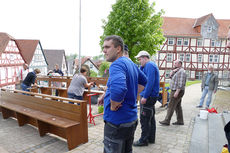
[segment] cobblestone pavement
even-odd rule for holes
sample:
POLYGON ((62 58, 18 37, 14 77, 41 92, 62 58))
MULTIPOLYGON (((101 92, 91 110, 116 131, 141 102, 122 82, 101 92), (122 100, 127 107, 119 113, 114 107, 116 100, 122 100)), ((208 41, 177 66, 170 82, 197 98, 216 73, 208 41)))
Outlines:
MULTIPOLYGON (((160 103, 157 102, 156 107, 156 124, 157 128, 156 137, 156 144, 150 144, 145 147, 133 147, 134 153, 139 153, 143 152, 148 153, 188 153, 191 135, 194 122, 193 120, 195 116, 199 113, 199 109, 195 107, 198 103, 201 95, 200 84, 194 84, 194 85, 187 87, 185 93, 182 103, 183 112, 185 125, 181 126, 172 125, 168 126, 160 126, 159 121, 163 120, 166 114, 166 108, 160 108, 160 103)), ((0 112, 0 153, 59 153, 68 152, 66 141, 60 138, 53 135, 47 135, 43 137, 40 137, 37 129, 31 126, 27 125, 19 127, 14 119, 3 120, 0 112)), ((103 131, 104 125, 103 120, 101 115, 95 118, 96 125, 89 124, 89 139, 88 143, 83 144, 72 150, 68 153, 103 153, 103 131)), ((139 139, 141 131, 139 123, 137 129, 135 133, 135 140, 139 139)), ((174 113, 171 122, 177 121, 174 113)), ((95 105, 93 107, 93 113, 97 110, 95 105)))

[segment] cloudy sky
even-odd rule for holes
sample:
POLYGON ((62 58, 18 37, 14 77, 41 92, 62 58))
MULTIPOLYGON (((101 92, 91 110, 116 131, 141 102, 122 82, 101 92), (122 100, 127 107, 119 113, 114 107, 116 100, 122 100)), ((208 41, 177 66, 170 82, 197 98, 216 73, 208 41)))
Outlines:
MULTIPOLYGON (((0 32, 5 32, 17 39, 39 39, 44 49, 64 49, 67 55, 77 53, 78 55, 79 47, 79 0, 0 0, 1 9, 0 10, 0 32)), ((117 0, 82 0, 81 3, 82 14, 81 19, 82 19, 81 42, 81 49, 82 55, 91 56, 99 55, 101 51, 99 44, 100 39, 99 38, 103 33, 101 20, 106 18, 111 10, 111 7, 117 0)), ((156 11, 162 9, 166 12, 164 16, 197 18, 213 12, 214 17, 218 19, 230 19, 229 13, 230 7, 230 0, 155 0, 156 4, 156 11)), ((149 1, 153 3, 153 0, 149 1)))

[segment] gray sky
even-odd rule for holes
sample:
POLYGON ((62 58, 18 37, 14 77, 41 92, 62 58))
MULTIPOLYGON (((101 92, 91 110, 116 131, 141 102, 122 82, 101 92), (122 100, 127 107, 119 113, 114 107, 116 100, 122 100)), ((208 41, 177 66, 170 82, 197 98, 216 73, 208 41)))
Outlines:
MULTIPOLYGON (((1 5, 0 14, 1 21, 0 28, 0 32, 5 32, 18 39, 40 39, 43 49, 64 49, 67 54, 74 53, 78 54, 79 46, 79 0, 0 0, 0 7, 1 5)), ((82 37, 81 44, 82 55, 91 56, 99 55, 101 50, 99 44, 100 39, 99 38, 103 33, 101 20, 106 18, 111 10, 111 7, 117 0, 82 0, 82 37)), ((156 10, 165 9, 165 15, 163 16, 196 18, 212 13, 216 19, 230 19, 228 11, 230 10, 230 0, 156 0, 156 10)), ((153 3, 153 0, 149 1, 153 3)))

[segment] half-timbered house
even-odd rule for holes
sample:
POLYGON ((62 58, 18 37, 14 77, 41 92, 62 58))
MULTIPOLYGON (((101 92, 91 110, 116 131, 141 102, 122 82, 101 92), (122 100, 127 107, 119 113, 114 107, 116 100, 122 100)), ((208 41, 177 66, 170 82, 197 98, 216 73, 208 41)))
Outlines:
POLYGON ((4 33, 0 32, 0 87, 6 86, 11 87, 13 88, 16 82, 16 77, 19 71, 19 69, 21 69, 24 62, 24 61, 19 51, 19 49, 16 43, 14 38, 6 33, 4 33))
POLYGON ((163 25, 162 27, 164 36, 166 37, 166 40, 161 47, 156 56, 156 63, 158 64, 161 76, 161 81, 167 80, 170 72, 173 66, 174 61, 178 59, 183 60, 183 66, 185 69, 189 80, 190 79, 200 79, 207 70, 208 64, 213 64, 215 73, 217 73, 219 78, 229 78, 230 76, 229 69, 230 71, 230 60, 229 51, 226 47, 227 41, 227 36, 229 29, 230 24, 230 20, 224 19, 217 19, 211 14, 198 18, 189 18, 167 17, 163 17, 163 25))
POLYGON ((29 66, 29 71, 32 71, 37 68, 41 70, 41 75, 46 75, 48 70, 48 64, 44 54, 44 52, 42 48, 41 44, 39 40, 33 40, 17 39, 16 42, 17 45, 23 58, 25 61, 29 66))

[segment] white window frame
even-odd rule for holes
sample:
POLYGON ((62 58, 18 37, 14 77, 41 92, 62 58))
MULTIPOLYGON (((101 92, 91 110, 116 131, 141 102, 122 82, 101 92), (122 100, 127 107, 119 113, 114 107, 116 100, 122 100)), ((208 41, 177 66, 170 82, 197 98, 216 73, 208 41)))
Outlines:
POLYGON ((196 61, 200 62, 203 62, 203 55, 202 54, 198 54, 198 60, 196 61))
POLYGON ((165 78, 169 78, 170 74, 170 70, 165 70, 165 78))
POLYGON ((191 60, 191 54, 190 53, 186 53, 185 57, 185 61, 188 62, 192 61, 191 60))
POLYGON ((177 38, 177 46, 182 46, 183 42, 183 39, 181 38, 177 38))
POLYGON ((189 39, 188 38, 184 38, 183 43, 184 46, 188 46, 189 44, 189 39), (186 43, 187 43, 187 44, 186 45, 186 43))
POLYGON ((213 32, 212 31, 212 26, 208 26, 207 31, 209 33, 213 32))
POLYGON ((211 54, 209 56, 209 62, 212 63, 214 62, 214 56, 215 55, 211 54))
POLYGON ((173 60, 173 54, 171 53, 167 53, 167 58, 165 59, 169 62, 172 62, 173 60))
POLYGON ((203 40, 201 39, 197 39, 197 46, 202 46, 203 44, 203 40))
POLYGON ((174 38, 168 38, 168 45, 174 45, 174 38))
POLYGON ((211 47, 215 47, 216 45, 216 41, 215 40, 211 40, 211 47))
POLYGON ((219 55, 215 54, 214 57, 214 62, 217 63, 219 62, 219 55))
POLYGON ((179 58, 181 61, 185 61, 184 60, 185 55, 182 53, 180 55, 179 53, 179 58))

